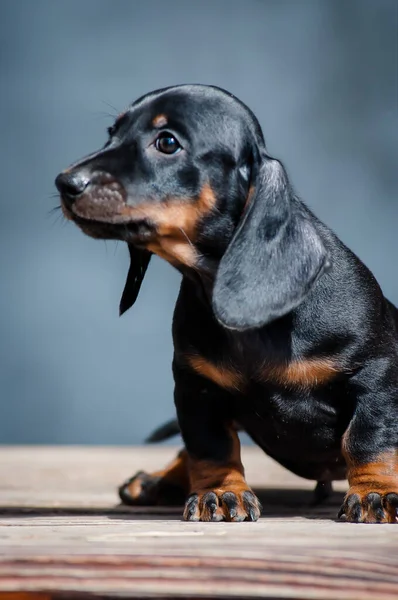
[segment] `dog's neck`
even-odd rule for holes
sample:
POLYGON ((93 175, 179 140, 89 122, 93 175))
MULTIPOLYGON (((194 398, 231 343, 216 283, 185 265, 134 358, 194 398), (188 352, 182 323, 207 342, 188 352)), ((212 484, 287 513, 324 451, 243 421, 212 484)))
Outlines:
POLYGON ((209 230, 213 225, 211 222, 209 229, 205 223, 203 224, 197 237, 197 242, 192 244, 197 255, 194 266, 180 265, 175 265, 182 275, 194 283, 198 297, 212 310, 211 305, 214 284, 220 262, 229 245, 238 226, 250 203, 253 193, 253 187, 251 186, 245 199, 239 214, 229 216, 224 227, 217 236, 209 230))

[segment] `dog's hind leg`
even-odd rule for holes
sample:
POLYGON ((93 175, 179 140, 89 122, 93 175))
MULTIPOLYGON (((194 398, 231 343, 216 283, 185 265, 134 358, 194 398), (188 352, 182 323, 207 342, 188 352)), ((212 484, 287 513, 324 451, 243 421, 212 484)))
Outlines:
POLYGON ((189 489, 189 482, 187 464, 187 454, 185 449, 182 449, 173 461, 162 470, 151 473, 147 473, 143 471, 138 472, 119 487, 119 496, 123 503, 128 505, 155 506, 178 506, 183 505, 187 496, 189 489))

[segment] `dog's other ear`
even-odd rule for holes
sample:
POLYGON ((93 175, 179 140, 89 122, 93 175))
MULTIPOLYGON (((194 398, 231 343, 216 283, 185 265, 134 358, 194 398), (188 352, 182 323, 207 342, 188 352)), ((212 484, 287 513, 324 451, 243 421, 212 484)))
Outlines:
POLYGON ((130 256, 130 265, 124 289, 122 295, 119 307, 119 312, 120 316, 128 310, 135 302, 138 296, 142 282, 151 258, 152 253, 146 250, 138 249, 128 243, 128 245, 130 256))
POLYGON ((219 264, 213 292, 213 307, 216 318, 224 326, 231 329, 242 330, 258 328, 286 314, 299 305, 328 265, 327 254, 312 217, 294 197, 285 170, 280 162, 268 156, 264 152, 252 183, 254 187, 249 205, 238 226, 233 238, 219 264))

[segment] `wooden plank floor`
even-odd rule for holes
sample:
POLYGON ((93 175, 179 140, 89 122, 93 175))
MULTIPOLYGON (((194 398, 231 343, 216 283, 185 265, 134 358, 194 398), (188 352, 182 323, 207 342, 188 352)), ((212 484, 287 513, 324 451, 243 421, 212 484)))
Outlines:
POLYGON ((346 485, 343 481, 335 486, 337 490, 328 504, 316 509, 310 506, 313 484, 288 473, 256 448, 245 447, 243 453, 248 481, 257 491, 264 506, 264 515, 258 523, 185 523, 180 520, 181 509, 120 507, 115 489, 118 484, 138 469, 156 470, 173 456, 175 449, 168 447, 133 448, 51 447, 1 447, 0 452, 0 600, 47 600, 51 598, 95 597, 182 598, 281 598, 347 600, 382 600, 398 598, 398 526, 337 523, 335 519, 346 485))

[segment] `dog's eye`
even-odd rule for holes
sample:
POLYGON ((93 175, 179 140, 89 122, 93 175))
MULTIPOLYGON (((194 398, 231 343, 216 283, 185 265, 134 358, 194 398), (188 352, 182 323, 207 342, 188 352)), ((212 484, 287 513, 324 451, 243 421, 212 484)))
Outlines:
POLYGON ((155 142, 155 146, 158 151, 167 154, 174 154, 181 150, 181 146, 177 139, 170 133, 166 132, 162 132, 158 137, 155 142))

